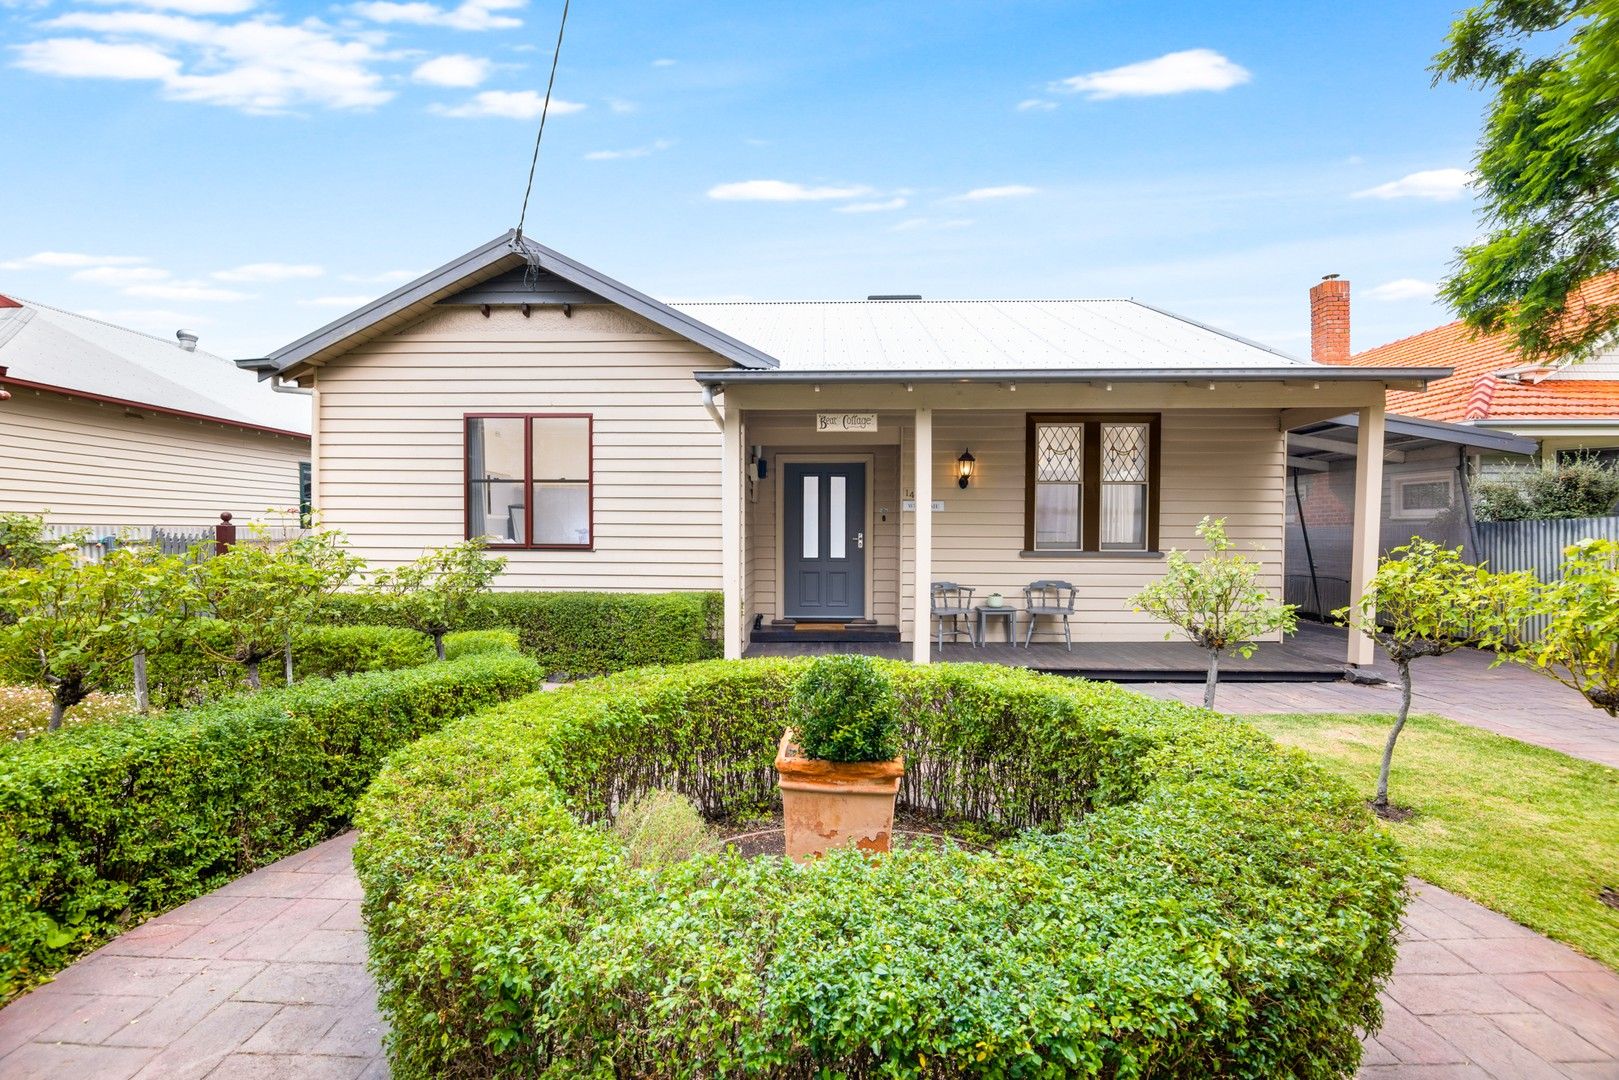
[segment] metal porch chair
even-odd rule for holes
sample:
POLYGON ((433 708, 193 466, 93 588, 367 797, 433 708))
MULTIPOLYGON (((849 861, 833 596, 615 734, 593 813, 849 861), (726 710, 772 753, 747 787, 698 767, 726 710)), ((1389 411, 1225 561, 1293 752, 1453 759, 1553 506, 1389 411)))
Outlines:
POLYGON ((930 613, 937 623, 937 648, 942 652, 945 623, 948 618, 953 643, 958 639, 962 629, 962 620, 967 620, 966 631, 970 643, 975 641, 971 622, 974 588, 962 586, 953 582, 933 582, 930 589, 930 613))
POLYGON ((1027 623, 1025 647, 1030 645, 1038 617, 1061 617, 1064 637, 1068 651, 1072 652, 1072 641, 1069 619, 1075 612, 1077 593, 1074 586, 1066 581, 1044 579, 1033 582, 1023 588, 1025 612, 1027 623))

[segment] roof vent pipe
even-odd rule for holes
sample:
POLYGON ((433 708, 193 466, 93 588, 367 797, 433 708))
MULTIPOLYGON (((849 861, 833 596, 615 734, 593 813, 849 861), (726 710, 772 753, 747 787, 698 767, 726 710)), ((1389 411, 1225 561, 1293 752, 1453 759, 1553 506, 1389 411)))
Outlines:
POLYGON ((185 329, 181 329, 176 332, 176 337, 181 348, 186 351, 191 352, 195 351, 199 340, 198 336, 195 332, 185 329))

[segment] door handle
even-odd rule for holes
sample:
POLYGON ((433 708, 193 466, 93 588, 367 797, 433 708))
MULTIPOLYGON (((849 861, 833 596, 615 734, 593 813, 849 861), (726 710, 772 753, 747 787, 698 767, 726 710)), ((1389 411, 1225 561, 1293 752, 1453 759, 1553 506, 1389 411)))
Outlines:
POLYGON ((864 546, 864 531, 860 531, 855 534, 855 541, 857 549, 863 550, 864 546))

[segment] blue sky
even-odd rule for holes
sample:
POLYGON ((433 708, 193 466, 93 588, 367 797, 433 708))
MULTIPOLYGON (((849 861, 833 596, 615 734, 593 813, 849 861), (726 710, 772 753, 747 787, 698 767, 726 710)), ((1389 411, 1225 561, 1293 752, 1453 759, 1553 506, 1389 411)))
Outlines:
MULTIPOLYGON (((844 298, 902 291, 937 297, 1133 296, 1297 353, 1307 351, 1306 288, 1326 272, 1355 283, 1354 346, 1364 348, 1446 321, 1429 288, 1476 229, 1465 180, 1484 99, 1465 87, 1430 88, 1427 70, 1455 7, 1426 0, 1356 4, 1039 2, 737 3, 578 0, 572 10, 527 233, 660 298, 844 298)), ((561 0, 366 0, 333 4, 259 0, 0 0, 0 290, 166 334, 184 323, 225 356, 259 355, 515 225, 561 0)))

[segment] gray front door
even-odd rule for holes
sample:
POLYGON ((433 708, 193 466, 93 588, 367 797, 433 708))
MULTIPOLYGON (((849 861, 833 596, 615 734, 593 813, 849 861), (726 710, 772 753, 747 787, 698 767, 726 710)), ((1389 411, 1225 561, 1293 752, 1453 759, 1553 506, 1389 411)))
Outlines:
POLYGON ((782 470, 784 502, 784 613, 787 618, 804 619, 849 620, 865 618, 866 470, 863 462, 828 464, 788 463, 782 470))

